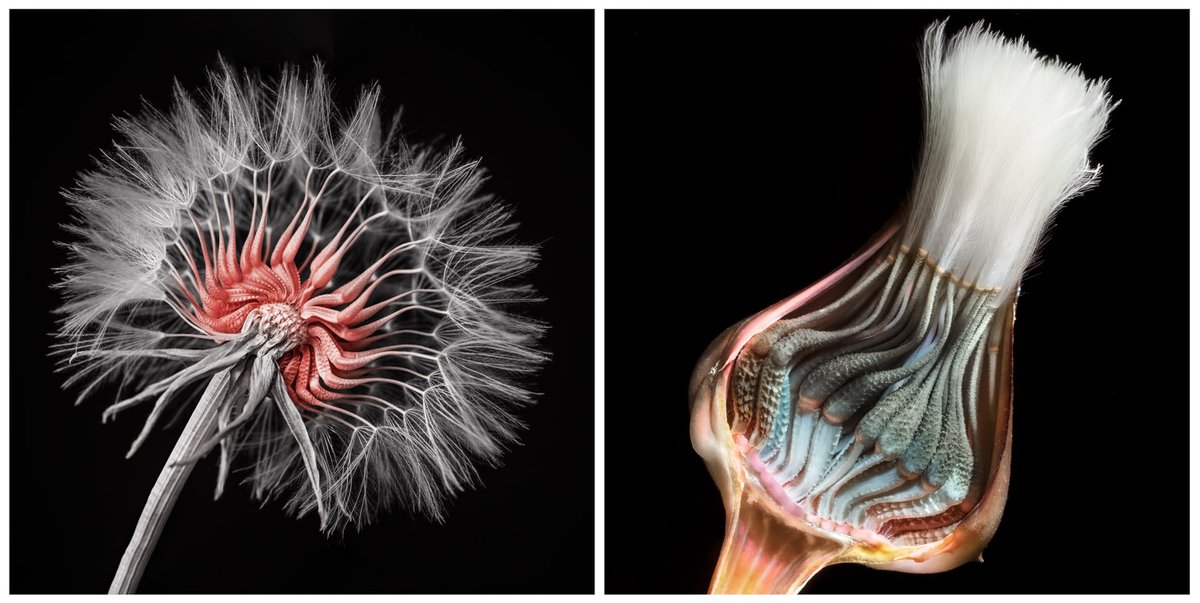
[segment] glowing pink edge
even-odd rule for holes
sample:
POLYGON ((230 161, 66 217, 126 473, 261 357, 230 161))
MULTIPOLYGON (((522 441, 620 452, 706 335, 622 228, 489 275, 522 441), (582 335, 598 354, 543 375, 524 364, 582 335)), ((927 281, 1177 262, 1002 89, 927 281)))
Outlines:
POLYGON ((899 227, 897 223, 892 223, 880 233, 869 247, 856 255, 836 270, 810 286, 755 316, 741 329, 731 346, 727 348, 729 352, 722 366, 727 366, 734 361, 743 348, 747 345, 752 338, 772 324, 823 292, 830 286, 860 266, 873 256, 882 246, 892 239, 899 227))

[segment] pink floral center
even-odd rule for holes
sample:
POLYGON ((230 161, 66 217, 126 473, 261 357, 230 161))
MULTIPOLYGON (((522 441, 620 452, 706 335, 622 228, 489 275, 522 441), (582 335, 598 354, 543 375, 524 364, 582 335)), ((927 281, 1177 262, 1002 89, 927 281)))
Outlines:
POLYGON ((238 246, 236 216, 226 196, 227 229, 222 228, 220 210, 215 212, 217 227, 210 222, 204 231, 192 216, 202 258, 199 265, 187 245, 176 244, 189 266, 181 273, 177 267, 172 270, 179 290, 167 300, 182 318, 220 343, 241 337, 247 319, 257 311, 257 332, 275 337, 282 352, 278 359, 279 370, 294 404, 315 412, 338 410, 331 402, 375 397, 350 393, 350 389, 375 382, 406 384, 371 374, 382 367, 371 366, 374 361, 389 356, 410 354, 398 350, 415 347, 410 345, 370 347, 389 333, 377 333, 394 318, 416 307, 410 304, 388 313, 381 312, 414 292, 407 292, 369 305, 371 295, 385 279, 404 270, 379 273, 387 261, 423 241, 409 241, 392 248, 356 276, 335 289, 329 286, 348 250, 379 214, 363 219, 352 232, 347 232, 362 206, 361 202, 336 235, 324 245, 309 244, 306 258, 296 261, 312 222, 314 210, 325 190, 313 197, 306 196, 286 229, 277 237, 273 249, 266 226, 269 221, 270 191, 264 195, 261 213, 256 202, 246 240, 238 246))

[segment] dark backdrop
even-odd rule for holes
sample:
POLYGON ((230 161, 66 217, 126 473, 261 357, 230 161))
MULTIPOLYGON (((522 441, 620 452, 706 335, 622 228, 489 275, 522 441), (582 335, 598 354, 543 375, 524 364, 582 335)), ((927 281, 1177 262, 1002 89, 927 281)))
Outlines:
POLYGON ((11 586, 14 593, 105 591, 152 485, 180 429, 157 431, 131 461, 122 456, 142 424, 137 415, 101 426, 100 411, 115 398, 99 395, 75 409, 46 356, 53 324, 50 310, 58 305, 51 269, 64 259, 58 240, 66 206, 58 194, 112 139, 111 116, 139 111, 141 98, 166 109, 173 79, 194 90, 221 53, 232 65, 273 76, 286 61, 308 68, 315 56, 325 61, 341 106, 351 105, 362 86, 380 82, 386 111, 404 107, 404 130, 412 141, 448 143, 461 134, 469 156, 482 157, 492 176, 485 188, 515 206, 522 241, 542 243, 543 260, 531 279, 547 300, 532 311, 552 324, 545 346, 555 355, 540 377, 541 402, 521 412, 529 428, 498 469, 482 469, 482 486, 451 501, 444 526, 400 511, 383 517, 362 532, 329 539, 319 534, 316 517, 294 520, 271 502, 260 509, 245 487, 233 485, 214 503, 215 461, 202 461, 188 483, 147 568, 140 592, 591 592, 593 583, 592 259, 593 255, 593 16, 591 12, 142 12, 16 11, 11 19, 11 129, 12 268, 11 549, 11 586))
POLYGON ((1187 592, 1188 542, 1187 240, 1188 232, 1188 22, 1187 11, 1124 12, 893 12, 869 11, 723 12, 606 12, 606 314, 607 336, 606 583, 608 592, 704 592, 722 542, 724 515, 718 492, 688 440, 688 378, 701 352, 723 329, 812 283, 849 257, 894 213, 909 189, 921 133, 918 45, 927 24, 949 15, 952 32, 983 17, 1007 35, 1024 35, 1041 52, 1081 65, 1088 75, 1110 77, 1112 94, 1124 101, 1112 115, 1110 134, 1093 155, 1105 168, 1100 187, 1071 202, 1057 219, 1041 261, 1024 282, 1015 337, 1015 427, 1010 498, 998 532, 979 562, 939 575, 909 575, 850 565, 830 567, 811 580, 806 593, 1018 593, 1187 592))

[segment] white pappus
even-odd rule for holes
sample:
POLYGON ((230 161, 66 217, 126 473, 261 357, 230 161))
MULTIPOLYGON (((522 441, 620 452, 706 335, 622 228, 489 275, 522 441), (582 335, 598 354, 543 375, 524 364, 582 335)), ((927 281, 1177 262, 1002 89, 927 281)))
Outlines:
POLYGON ((997 304, 1015 290, 1051 220, 1064 203, 1098 183, 1100 167, 1091 165, 1088 155, 1103 136, 1110 112, 1118 105, 1109 94, 1107 80, 1086 78, 1079 67, 1042 56, 1022 38, 1011 40, 977 22, 946 40, 942 21, 926 29, 922 57, 923 62, 925 138, 902 241, 915 248, 924 249, 940 266, 979 285, 998 288, 997 304))
POLYGON ((243 475, 256 497, 281 500, 298 516, 316 510, 327 533, 367 524, 378 511, 401 505, 441 520, 443 500, 475 482, 477 463, 495 463, 523 426, 514 411, 533 398, 527 384, 546 358, 536 343, 545 325, 520 313, 536 296, 523 279, 538 260, 535 248, 516 242, 510 210, 482 191, 484 176, 477 162, 464 160, 458 143, 444 153, 408 145, 379 117, 379 87, 365 89, 352 113, 338 112, 319 62, 309 78, 288 67, 275 82, 236 72, 222 62, 203 93, 195 96, 176 85, 174 108, 116 120, 120 141, 66 194, 73 209, 67 265, 60 267, 63 302, 57 351, 81 402, 114 383, 119 398, 104 414, 106 419, 128 409, 149 410, 144 429, 129 451, 134 453, 164 413, 195 408, 149 499, 111 590, 133 590, 170 508, 194 462, 211 450, 219 450, 218 497, 231 473, 243 475))

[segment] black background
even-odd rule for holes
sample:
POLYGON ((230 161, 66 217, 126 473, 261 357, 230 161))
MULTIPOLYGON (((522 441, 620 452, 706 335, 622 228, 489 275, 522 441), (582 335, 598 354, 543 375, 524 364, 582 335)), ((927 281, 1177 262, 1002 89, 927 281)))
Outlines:
POLYGON ((1111 118, 1111 133, 1093 155, 1105 167, 1099 188, 1070 203, 1058 217, 1040 261, 1023 283, 1015 339, 1015 424, 1011 490, 1003 521, 980 562, 937 575, 910 575, 845 565, 826 568, 810 581, 807 593, 1020 593, 1187 592, 1188 542, 1187 244, 1188 238, 1188 12, 881 12, 606 12, 606 319, 607 333, 606 584, 608 592, 703 592, 707 588, 723 537, 724 511, 717 491, 688 438, 688 378, 703 349, 725 328, 814 282, 844 261, 890 218, 910 188, 921 132, 918 45, 927 24, 950 15, 950 32, 983 18, 1008 35, 1025 35, 1036 49, 1082 66, 1086 74, 1111 78, 1112 95, 1123 100, 1111 118))
POLYGON ((50 310, 59 304, 50 269, 63 261, 57 224, 65 220, 65 204, 57 194, 112 141, 111 117, 140 110, 140 98, 166 109, 174 77, 190 90, 202 85, 219 52, 233 65, 273 77, 286 61, 309 69, 313 56, 325 60, 339 106, 349 107, 363 86, 381 83, 385 110, 404 108, 404 129, 410 141, 448 143, 461 134, 469 156, 482 157, 492 177, 485 188, 515 206, 521 240, 542 244, 543 261, 530 279, 548 300, 531 311, 552 324, 545 344, 555 357, 541 375, 541 402, 520 413, 530 427, 499 469, 482 469, 482 486, 451 501, 444 526, 402 511, 386 515, 362 532, 326 539, 312 516, 296 521, 271 502, 260 509, 245 487, 231 485, 221 500, 212 502, 216 463, 203 461, 192 475, 149 564, 139 592, 591 592, 593 584, 593 276, 593 16, 591 12, 141 12, 15 11, 11 17, 12 164, 12 285, 12 297, 11 587, 14 592, 104 592, 179 428, 156 432, 131 461, 122 457, 142 423, 136 415, 102 426, 99 413, 112 400, 100 395, 75 409, 46 356, 53 324, 50 310))

